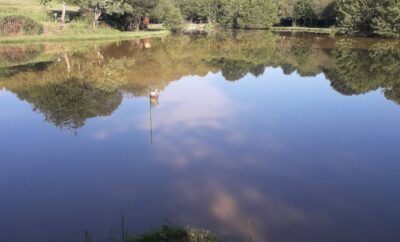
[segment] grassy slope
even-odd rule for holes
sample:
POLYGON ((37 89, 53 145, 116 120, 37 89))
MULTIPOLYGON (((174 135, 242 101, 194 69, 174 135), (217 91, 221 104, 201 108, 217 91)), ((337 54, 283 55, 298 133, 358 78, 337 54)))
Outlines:
MULTIPOLYGON (((167 31, 132 32, 123 32, 110 28, 98 28, 94 29, 90 24, 86 24, 82 22, 74 21, 67 23, 61 31, 60 24, 53 21, 52 11, 61 11, 61 5, 55 3, 44 9, 39 3, 39 0, 0 0, 0 18, 9 15, 22 15, 27 16, 43 24, 44 28, 44 34, 37 36, 0 36, 0 44, 11 43, 47 42, 64 41, 94 40, 105 39, 127 39, 148 37, 161 36, 168 34, 167 31)), ((68 6, 67 9, 70 14, 78 11, 78 8, 74 6, 68 6)))

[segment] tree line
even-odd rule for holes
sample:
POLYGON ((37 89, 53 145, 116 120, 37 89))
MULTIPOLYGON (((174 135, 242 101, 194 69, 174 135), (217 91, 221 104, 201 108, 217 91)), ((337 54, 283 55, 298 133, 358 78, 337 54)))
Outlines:
MULTIPOLYGON (((339 33, 355 35, 378 35, 390 37, 400 37, 400 0, 62 0, 64 8, 61 18, 64 23, 66 4, 78 5, 83 15, 89 18, 95 27, 101 21, 107 21, 113 26, 125 30, 138 30, 145 27, 145 20, 162 23, 170 30, 177 31, 183 28, 185 22, 217 24, 227 28, 246 28, 251 29, 256 28, 263 29, 278 26, 337 27, 339 33)), ((45 5, 53 0, 40 0, 45 5)))

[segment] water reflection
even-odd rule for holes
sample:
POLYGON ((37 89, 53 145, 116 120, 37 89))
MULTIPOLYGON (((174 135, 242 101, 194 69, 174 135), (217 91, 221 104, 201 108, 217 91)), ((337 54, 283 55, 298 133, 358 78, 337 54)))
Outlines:
POLYGON ((250 74, 256 77, 263 75, 266 67, 280 67, 287 76, 295 72, 305 77, 315 76, 321 73, 325 74, 334 89, 344 95, 358 95, 382 88, 386 98, 399 103, 400 50, 398 41, 357 39, 336 39, 325 36, 308 36, 304 37, 277 35, 260 32, 241 32, 233 34, 227 33, 220 33, 207 37, 171 37, 161 40, 152 40, 148 39, 83 47, 72 46, 69 51, 62 46, 20 46, 2 47, 0 53, 2 57, 0 82, 2 87, 15 93, 22 99, 32 104, 33 109, 43 113, 46 119, 59 127, 80 128, 87 118, 112 114, 112 109, 116 109, 122 92, 136 96, 146 96, 152 87, 162 90, 171 82, 188 75, 204 76, 209 72, 221 71, 226 81, 237 81, 250 74), (97 109, 90 105, 98 105, 97 109), (80 106, 79 111, 74 105, 80 106))
POLYGON ((388 145, 396 142, 400 136, 397 126, 400 119, 399 99, 400 54, 398 41, 374 39, 352 39, 315 35, 275 35, 264 32, 224 32, 206 36, 172 36, 165 38, 105 43, 61 45, 17 46, 1 48, 0 77, 0 98, 1 130, 0 151, 2 155, 0 174, 1 213, 5 219, 0 221, 0 241, 25 241, 29 238, 38 241, 66 241, 68 237, 78 238, 84 228, 97 235, 96 241, 104 241, 108 232, 108 226, 118 227, 118 212, 123 209, 133 232, 139 232, 158 225, 166 219, 176 223, 207 228, 223 238, 239 241, 251 238, 257 241, 396 241, 399 235, 395 225, 400 217, 398 188, 399 152, 388 145), (77 138, 52 127, 80 130, 77 138), (39 116, 48 123, 40 124, 39 116))
POLYGON ((0 83, 2 87, 15 93, 22 99, 32 104, 34 110, 42 112, 48 121, 60 127, 78 128, 82 126, 85 120, 91 117, 109 115, 117 106, 122 92, 138 96, 146 96, 152 87, 162 90, 171 82, 188 75, 204 76, 209 72, 221 71, 226 81, 238 81, 250 73, 256 77, 263 75, 266 67, 280 67, 287 76, 295 72, 305 77, 315 76, 321 73, 325 74, 334 89, 344 95, 358 95, 382 88, 386 98, 399 103, 400 50, 398 41, 351 39, 332 39, 326 36, 309 36, 305 37, 273 35, 261 32, 241 32, 233 34, 221 33, 207 37, 171 37, 161 40, 152 40, 148 39, 76 48, 72 47, 66 51, 64 47, 28 46, 14 46, 1 48, 2 63, 0 83), (45 49, 53 49, 48 54, 45 49), (57 56, 53 53, 58 47, 57 56), (98 109, 91 106, 98 105, 98 109))

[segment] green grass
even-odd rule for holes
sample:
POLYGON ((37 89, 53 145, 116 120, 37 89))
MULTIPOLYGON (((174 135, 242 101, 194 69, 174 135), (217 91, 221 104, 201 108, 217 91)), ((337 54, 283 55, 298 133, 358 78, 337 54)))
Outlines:
POLYGON ((39 0, 0 0, 0 18, 3 17, 11 15, 20 15, 27 16, 39 22, 44 22, 48 20, 49 18, 47 11, 39 4, 39 0))
POLYGON ((336 29, 334 28, 323 28, 305 27, 272 27, 271 30, 275 32, 300 32, 317 33, 334 34, 336 33, 336 29))
MULTIPOLYGON (((95 28, 89 23, 82 21, 68 21, 62 29, 60 23, 55 23, 52 14, 53 11, 61 11, 61 4, 55 2, 47 7, 45 8, 39 4, 39 0, 0 0, 0 18, 11 15, 20 15, 27 16, 44 25, 44 32, 42 35, 22 36, 0 36, 0 44, 28 43, 37 42, 60 42, 71 41, 94 40, 109 40, 113 39, 117 40, 143 38, 148 37, 158 37, 167 35, 168 31, 162 29, 149 31, 135 32, 124 32, 108 27, 103 27, 95 28)), ((76 15, 79 9, 75 6, 67 6, 68 14, 76 15)))

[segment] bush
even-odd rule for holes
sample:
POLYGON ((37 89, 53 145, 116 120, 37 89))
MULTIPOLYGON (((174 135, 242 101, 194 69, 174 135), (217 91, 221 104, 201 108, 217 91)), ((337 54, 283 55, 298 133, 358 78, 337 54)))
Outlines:
POLYGON ((1 19, 0 20, 0 33, 3 35, 29 35, 42 34, 43 32, 43 26, 35 21, 28 17, 15 15, 11 15, 13 16, 8 16, 1 19))

